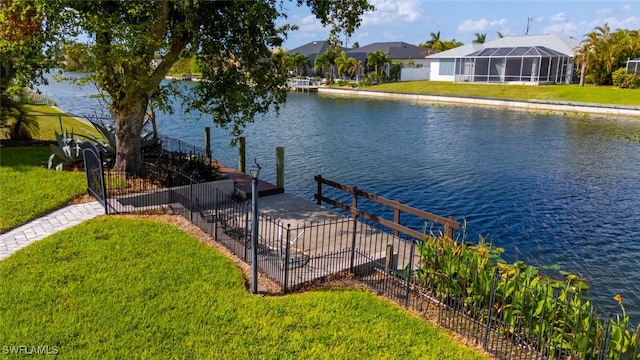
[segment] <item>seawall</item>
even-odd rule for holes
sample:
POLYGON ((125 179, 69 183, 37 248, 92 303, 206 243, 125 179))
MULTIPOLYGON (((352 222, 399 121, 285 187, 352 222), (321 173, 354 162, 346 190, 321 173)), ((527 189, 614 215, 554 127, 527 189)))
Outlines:
POLYGON ((640 107, 630 106, 600 104, 535 100, 524 100, 502 99, 475 97, 458 97, 452 96, 408 93, 396 92, 384 92, 356 89, 342 89, 327 87, 319 87, 318 90, 320 94, 330 94, 344 96, 350 96, 385 99, 392 99, 429 102, 433 103, 456 104, 471 106, 480 106, 505 108, 536 112, 576 113, 593 114, 604 116, 615 116, 632 117, 640 119, 640 107))

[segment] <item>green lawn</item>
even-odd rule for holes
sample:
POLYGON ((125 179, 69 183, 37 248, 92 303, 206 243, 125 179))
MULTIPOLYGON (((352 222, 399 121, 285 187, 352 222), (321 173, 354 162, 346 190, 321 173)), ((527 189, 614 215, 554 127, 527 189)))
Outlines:
POLYGON ((55 140, 55 132, 62 133, 62 129, 66 130, 70 133, 73 132, 80 135, 95 135, 96 133, 94 127, 86 123, 57 110, 50 106, 42 105, 26 105, 26 109, 28 109, 30 114, 34 115, 37 117, 40 128, 40 133, 38 139, 43 140, 55 140))
POLYGON ((86 178, 84 172, 59 172, 42 167, 41 163, 47 160, 52 151, 47 145, 43 147, 4 147, 0 149, 0 231, 5 231, 23 224, 35 218, 46 214, 68 203, 72 198, 86 192, 86 178))
POLYGON ((336 288, 278 297, 253 296, 246 291, 244 277, 234 263, 213 249, 171 225, 150 221, 103 216, 35 243, 0 262, 0 345, 46 345, 64 358, 116 358, 317 359, 481 359, 485 357, 457 343, 444 332, 367 291, 336 288))
POLYGON ((493 84, 467 84, 433 81, 412 81, 388 83, 366 87, 363 89, 375 91, 418 93, 443 95, 472 96, 495 98, 522 99, 529 100, 533 99, 544 100, 594 103, 635 106, 640 106, 640 89, 622 89, 614 87, 601 86, 555 85, 543 85, 537 86, 493 84))

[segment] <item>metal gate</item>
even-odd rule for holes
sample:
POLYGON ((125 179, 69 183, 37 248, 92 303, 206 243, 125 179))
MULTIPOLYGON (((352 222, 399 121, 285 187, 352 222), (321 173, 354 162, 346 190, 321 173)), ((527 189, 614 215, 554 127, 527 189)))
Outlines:
POLYGON ((105 209, 105 214, 108 214, 108 209, 106 199, 106 190, 105 186, 103 166, 100 154, 98 150, 94 144, 89 142, 85 142, 81 145, 84 161, 84 165, 87 181, 87 190, 88 194, 100 202, 105 209))

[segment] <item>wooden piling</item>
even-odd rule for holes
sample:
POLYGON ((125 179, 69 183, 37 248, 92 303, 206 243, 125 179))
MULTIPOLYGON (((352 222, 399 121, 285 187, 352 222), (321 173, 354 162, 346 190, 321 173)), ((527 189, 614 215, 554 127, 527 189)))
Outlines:
POLYGON ((284 188, 284 147, 277 147, 276 150, 276 187, 280 188, 284 188))
POLYGON ((238 159, 238 170, 242 173, 246 173, 246 138, 244 137, 240 137, 238 143, 239 152, 238 159))

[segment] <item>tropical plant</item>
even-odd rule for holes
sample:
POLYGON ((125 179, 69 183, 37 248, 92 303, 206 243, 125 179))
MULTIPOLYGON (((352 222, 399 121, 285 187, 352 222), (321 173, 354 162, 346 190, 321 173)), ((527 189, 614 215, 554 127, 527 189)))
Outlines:
POLYGON ((375 75, 375 79, 378 79, 380 74, 378 70, 378 66, 383 66, 389 62, 388 56, 388 52, 383 52, 379 50, 375 50, 367 55, 367 66, 374 68, 375 75))
POLYGON ((349 67, 347 71, 351 77, 356 77, 356 81, 359 81, 359 77, 361 72, 364 68, 362 63, 361 61, 354 58, 351 58, 354 60, 350 61, 349 67))
POLYGON ((340 56, 335 58, 334 61, 337 67, 337 72, 338 76, 340 76, 344 74, 350 74, 350 69, 355 65, 353 64, 357 61, 356 59, 352 57, 348 57, 345 51, 341 51, 340 56))
POLYGON ((400 78, 401 71, 404 65, 403 65, 402 61, 396 60, 392 60, 390 64, 389 71, 389 79, 392 81, 398 81, 400 78))
POLYGON ((301 76, 305 70, 310 64, 310 59, 306 56, 302 54, 298 53, 294 53, 288 56, 288 63, 290 68, 295 72, 297 76, 301 76))
POLYGON ((440 37, 440 33, 439 31, 436 33, 430 33, 431 38, 424 43, 417 45, 420 47, 427 48, 431 48, 438 52, 445 51, 463 45, 462 43, 454 39, 450 40, 442 40, 440 37))
POLYGON ((486 33, 475 33, 475 38, 473 41, 473 43, 483 44, 486 40, 486 33))
POLYGON ((593 31, 585 35, 585 38, 581 44, 576 50, 576 57, 577 61, 580 65, 580 85, 582 86, 587 82, 597 85, 609 85, 613 83, 613 72, 618 69, 624 67, 628 59, 640 56, 640 38, 638 30, 620 30, 612 31, 607 23, 603 25, 595 27, 593 31))
POLYGON ((626 314, 620 295, 615 297, 622 309, 622 314, 607 322, 603 322, 594 310, 590 301, 582 298, 588 286, 581 277, 561 270, 559 266, 551 266, 562 278, 557 279, 542 274, 539 269, 520 261, 508 264, 501 257, 502 249, 493 247, 481 238, 478 245, 431 234, 417 244, 420 260, 418 269, 414 273, 417 284, 445 305, 464 312, 466 316, 482 324, 490 322, 501 335, 520 344, 533 345, 537 351, 547 358, 567 358, 639 359, 638 327, 634 333, 629 327, 629 318, 626 314))
POLYGON ((640 74, 628 74, 625 68, 621 68, 612 73, 612 81, 614 86, 621 88, 636 89, 640 89, 640 74))
POLYGON ((50 147, 53 153, 50 156, 48 160, 48 169, 54 169, 61 171, 80 163, 83 159, 81 146, 82 142, 73 132, 70 133, 66 130, 61 133, 55 132, 56 144, 50 144, 50 147))

